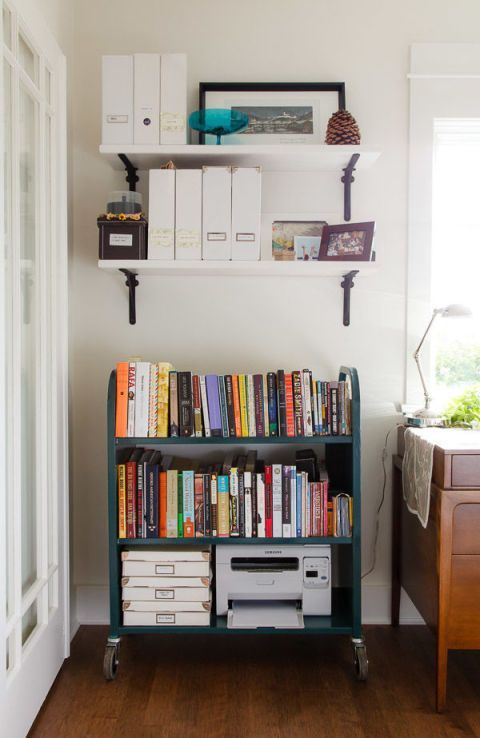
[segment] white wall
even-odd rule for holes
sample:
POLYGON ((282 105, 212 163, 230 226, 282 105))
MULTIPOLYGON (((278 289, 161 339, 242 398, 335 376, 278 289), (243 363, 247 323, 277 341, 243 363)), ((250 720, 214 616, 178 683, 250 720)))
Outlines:
MULTIPOLYGON (((405 367, 406 213, 408 94, 407 80, 409 43, 423 41, 477 41, 480 9, 475 0, 453 4, 446 0, 405 0, 402 4, 372 0, 333 3, 326 0, 246 0, 242 2, 175 0, 115 0, 78 1, 75 22, 75 63, 73 85, 74 248, 71 287, 71 396, 73 547, 74 584, 78 587, 78 619, 82 622, 103 620, 106 612, 107 556, 106 445, 106 387, 109 373, 116 361, 130 355, 172 361, 176 366, 214 372, 266 370, 282 367, 311 367, 318 376, 334 377, 341 362, 358 367, 363 405, 363 569, 370 566, 375 511, 382 485, 381 452, 386 431, 396 422, 394 404, 403 400, 405 367), (352 295, 352 325, 345 329, 341 324, 342 293, 337 282, 258 280, 143 279, 138 290, 136 327, 128 326, 127 293, 121 280, 100 272, 96 266, 98 239, 95 219, 105 206, 108 190, 123 187, 123 175, 114 172, 98 153, 100 134, 100 58, 102 53, 129 53, 137 51, 184 51, 188 52, 190 109, 196 108, 198 81, 346 81, 347 106, 359 122, 365 144, 381 149, 382 157, 372 170, 357 174, 353 197, 353 219, 375 219, 379 275, 356 282, 352 295)), ((264 208, 271 212, 340 212, 342 192, 339 180, 310 175, 265 175, 264 208)), ((377 564, 364 595, 368 620, 387 620, 390 555, 390 488, 382 515, 377 564)))

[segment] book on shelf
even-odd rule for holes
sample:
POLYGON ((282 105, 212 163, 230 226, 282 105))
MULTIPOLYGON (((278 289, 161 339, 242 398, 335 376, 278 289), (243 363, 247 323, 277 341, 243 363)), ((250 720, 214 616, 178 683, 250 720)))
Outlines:
POLYGON ((305 460, 300 456, 297 464, 270 464, 258 459, 256 451, 250 451, 247 456, 230 454, 220 463, 202 462, 161 455, 160 451, 149 451, 139 447, 132 449, 121 449, 117 466, 118 518, 118 538, 182 538, 189 539, 202 537, 281 538, 338 536, 347 537, 352 535, 353 504, 351 496, 344 491, 331 490, 327 471, 310 459, 305 472, 305 460))
POLYGON ((190 371, 178 371, 168 362, 153 363, 137 361, 117 363, 117 372, 115 433, 117 437, 198 438, 202 437, 233 438, 306 437, 351 435, 351 390, 349 382, 319 380, 313 377, 310 369, 249 374, 203 375, 190 371))

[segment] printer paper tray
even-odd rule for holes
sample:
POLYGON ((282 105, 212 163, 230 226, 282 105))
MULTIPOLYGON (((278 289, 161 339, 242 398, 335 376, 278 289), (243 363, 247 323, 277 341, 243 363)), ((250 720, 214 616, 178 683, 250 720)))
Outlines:
POLYGON ((228 611, 228 628, 298 628, 303 629, 304 625, 303 614, 302 610, 297 609, 297 605, 295 601, 244 601, 240 600, 232 602, 232 606, 228 611))

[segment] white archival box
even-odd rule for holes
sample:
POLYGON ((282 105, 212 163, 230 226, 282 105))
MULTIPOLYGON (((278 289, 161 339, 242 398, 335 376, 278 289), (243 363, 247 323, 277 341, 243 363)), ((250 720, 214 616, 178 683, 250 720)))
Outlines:
POLYGON ((102 59, 102 144, 133 144, 134 75, 133 66, 133 57, 129 55, 104 55, 102 59))
POLYGON ((260 260, 261 209, 261 192, 262 176, 260 167, 232 167, 232 260, 260 260))
POLYGON ((160 54, 134 54, 134 144, 153 145, 159 144, 160 138, 160 54))
POLYGON ((148 260, 174 260, 175 229, 175 170, 167 169, 158 169, 149 171, 149 205, 148 254, 148 260))
POLYGON ((206 260, 231 260, 231 167, 216 167, 204 166, 203 171, 203 197, 202 220, 202 258, 206 260))
POLYGON ((161 55, 160 114, 160 144, 165 145, 181 145, 187 143, 187 58, 185 53, 167 53, 161 55))
POLYGON ((202 169, 197 169, 176 170, 175 226, 175 260, 201 260, 202 252, 202 169))

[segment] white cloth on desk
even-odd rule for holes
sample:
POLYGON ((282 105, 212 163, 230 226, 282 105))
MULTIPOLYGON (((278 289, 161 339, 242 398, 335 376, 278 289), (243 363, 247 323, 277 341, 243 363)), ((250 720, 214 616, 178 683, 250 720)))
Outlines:
POLYGON ((405 432, 405 449, 402 466, 403 496, 409 511, 417 515, 422 525, 426 529, 429 516, 433 455, 438 429, 419 429, 407 428, 405 432))

